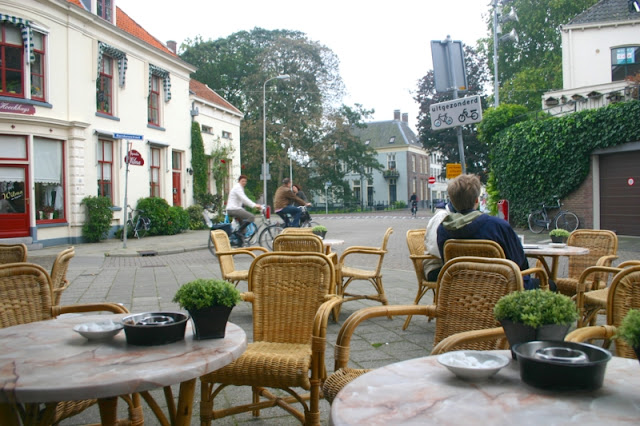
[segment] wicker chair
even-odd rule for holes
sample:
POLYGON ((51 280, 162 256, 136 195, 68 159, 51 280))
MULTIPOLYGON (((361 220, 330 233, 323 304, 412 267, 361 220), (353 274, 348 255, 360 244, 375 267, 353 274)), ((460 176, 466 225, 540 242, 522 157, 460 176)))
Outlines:
MULTIPOLYGON (((443 249, 444 259, 446 261, 459 256, 472 256, 492 258, 506 258, 504 251, 498 243, 492 240, 478 239, 450 239, 445 242, 443 249)), ((540 283, 540 289, 549 290, 547 271, 541 266, 537 266, 521 271, 522 276, 535 274, 539 277, 540 283)))
MULTIPOLYGON (((631 309, 640 309, 640 262, 636 262, 636 266, 629 266, 620 270, 614 277, 608 291, 606 304, 607 318, 605 326, 596 326, 579 328, 570 333, 565 339, 566 341, 582 342, 587 340, 604 339, 604 346, 608 347, 611 339, 615 337, 617 328, 621 324, 623 319, 631 309)), ((615 344, 617 356, 629 358, 636 358, 634 350, 622 339, 616 339, 615 344)))
POLYGON ((0 244, 0 264, 12 263, 21 262, 27 262, 27 248, 25 244, 0 244))
POLYGON ((282 234, 313 234, 313 231, 311 227, 297 228, 299 227, 287 227, 282 230, 282 234))
POLYGON ((210 236, 215 248, 215 254, 218 258, 223 279, 233 283, 237 286, 240 281, 248 281, 249 270, 236 270, 234 260, 234 256, 242 254, 248 255, 255 259, 257 256, 256 252, 266 253, 267 249, 260 247, 248 247, 235 249, 231 247, 227 233, 222 230, 212 230, 210 236))
MULTIPOLYGON (((128 313, 127 309, 119 305, 110 303, 102 303, 61 306, 52 304, 52 285, 50 276, 41 266, 27 263, 0 264, 0 327, 6 327, 38 321, 50 320, 61 314, 68 313, 78 313, 104 311, 115 313, 128 313)), ((56 424, 60 421, 79 413, 97 402, 94 398, 89 400, 69 401, 40 404, 24 404, 20 413, 21 419, 24 424, 56 424)), ((131 396, 125 395, 121 397, 128 405, 130 421, 122 424, 142 425, 144 422, 140 396, 136 394, 131 396)))
POLYGON ((332 307, 341 302, 334 292, 335 283, 333 263, 321 253, 273 252, 258 256, 251 265, 249 276, 249 290, 245 295, 245 300, 251 302, 253 307, 253 341, 239 359, 221 369, 201 377, 201 400, 200 411, 201 425, 210 424, 211 420, 234 414, 251 411, 258 417, 260 409, 279 406, 307 425, 320 425, 319 400, 321 396, 321 387, 326 374, 324 360, 326 345, 326 327, 332 307), (213 411, 214 398, 228 385, 251 386, 253 393, 253 403, 213 411), (293 396, 287 397, 277 396, 265 388, 280 388, 293 396), (292 388, 301 388, 311 393, 301 395, 292 388), (304 413, 292 406, 296 402, 301 402, 304 413))
POLYGON ((74 257, 75 253, 74 247, 69 247, 58 254, 52 267, 51 274, 53 293, 53 305, 59 305, 62 293, 69 286, 69 282, 66 277, 67 271, 69 266, 70 260, 74 257))
MULTIPOLYGON (((349 301, 362 299, 375 300, 385 305, 389 304, 384 291, 381 269, 384 257, 387 252, 387 244, 390 236, 393 232, 393 228, 388 228, 385 233, 381 247, 353 246, 346 249, 340 257, 338 264, 340 277, 338 281, 337 294, 342 297, 343 303, 349 301), (377 257, 377 264, 375 269, 367 270, 345 265, 345 262, 348 257, 353 257, 357 259, 363 255, 371 255, 377 257), (365 280, 370 282, 376 291, 376 295, 365 295, 349 293, 346 290, 350 283, 356 280, 365 280)), ((333 312, 334 320, 338 321, 341 305, 337 305, 333 312)))
MULTIPOLYGON (((580 256, 570 256, 568 262, 568 278, 557 278, 556 281, 558 292, 570 296, 574 296, 577 292, 578 281, 584 270, 591 266, 611 266, 612 261, 617 259, 618 238, 614 232, 606 230, 600 230, 580 229, 571 233, 566 244, 570 246, 584 247, 589 249, 589 254, 580 256)), ((603 287, 607 283, 600 280, 597 273, 589 285, 594 289, 603 287), (592 285, 596 282, 596 286, 592 285)))
POLYGON ((578 280, 577 291, 575 298, 579 313, 577 325, 578 329, 588 324, 592 326, 595 325, 597 314, 603 310, 607 310, 610 287, 600 288, 593 290, 591 288, 595 280, 591 280, 592 275, 599 275, 598 281, 606 282, 604 278, 621 272, 626 268, 633 266, 640 266, 640 261, 632 261, 621 262, 617 267, 597 266, 593 266, 585 269, 578 280))
MULTIPOLYGON (((439 259, 439 257, 429 254, 425 254, 426 250, 424 241, 426 230, 424 229, 407 230, 406 238, 410 256, 415 271, 418 284, 418 289, 416 297, 414 300, 414 305, 418 305, 423 296, 431 289, 434 294, 433 300, 436 300, 435 291, 438 283, 434 281, 428 281, 424 274, 423 261, 427 259, 439 259)), ((412 319, 412 315, 408 315, 403 325, 402 330, 407 329, 412 319)))
POLYGON ((284 251, 307 252, 325 253, 325 250, 322 241, 320 237, 311 233, 282 233, 273 239, 273 251, 284 251))
MULTIPOLYGON (((523 290, 523 283, 519 268, 514 262, 506 259, 471 257, 459 257, 446 262, 439 275, 436 293, 437 299, 435 305, 398 305, 363 308, 351 314, 343 324, 338 334, 335 349, 335 372, 328 377, 323 388, 325 397, 330 403, 345 385, 370 370, 348 368, 351 337, 358 325, 363 321, 370 318, 393 315, 423 315, 436 318, 436 328, 434 338, 434 345, 451 335, 469 330, 494 329, 499 325, 493 315, 493 307, 501 297, 511 292, 523 290)), ((472 342, 464 346, 465 349, 486 350, 507 347, 506 340, 497 336, 498 340, 472 342)))

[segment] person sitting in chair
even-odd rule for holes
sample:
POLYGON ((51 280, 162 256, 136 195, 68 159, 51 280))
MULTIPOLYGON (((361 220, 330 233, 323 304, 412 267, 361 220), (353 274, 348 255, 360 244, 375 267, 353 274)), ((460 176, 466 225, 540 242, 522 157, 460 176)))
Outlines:
POLYGON ((298 206, 310 206, 311 204, 296 196, 292 190, 292 184, 289 178, 284 178, 282 184, 277 190, 274 197, 274 204, 275 212, 281 216, 285 222, 285 226, 289 226, 298 227, 300 222, 301 210, 298 206), (288 223, 287 213, 293 217, 292 224, 288 223))

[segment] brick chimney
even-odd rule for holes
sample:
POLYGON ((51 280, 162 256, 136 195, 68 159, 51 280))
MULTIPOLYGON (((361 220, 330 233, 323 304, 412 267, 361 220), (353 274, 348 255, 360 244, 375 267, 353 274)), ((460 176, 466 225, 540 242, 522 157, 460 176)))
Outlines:
POLYGON ((402 122, 407 123, 408 123, 408 113, 402 113, 402 122))
POLYGON ((400 121, 400 116, 401 118, 400 113, 401 115, 400 110, 394 110, 394 120, 396 121, 400 121))
POLYGON ((177 42, 172 40, 170 40, 166 42, 166 44, 169 50, 170 50, 175 54, 177 53, 176 48, 177 50, 177 42))

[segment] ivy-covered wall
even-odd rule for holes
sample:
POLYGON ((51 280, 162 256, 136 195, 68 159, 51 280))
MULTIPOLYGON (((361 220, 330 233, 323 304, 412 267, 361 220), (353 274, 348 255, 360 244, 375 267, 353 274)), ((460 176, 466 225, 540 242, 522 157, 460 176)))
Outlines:
POLYGON ((510 201, 510 220, 513 224, 522 225, 526 223, 528 213, 542 202, 551 203, 553 194, 564 198, 579 187, 587 176, 590 169, 590 154, 596 149, 605 148, 640 140, 640 100, 609 105, 603 108, 583 111, 557 118, 551 118, 539 121, 527 121, 516 124, 499 133, 490 148, 491 166, 495 179, 495 187, 502 198, 510 201))

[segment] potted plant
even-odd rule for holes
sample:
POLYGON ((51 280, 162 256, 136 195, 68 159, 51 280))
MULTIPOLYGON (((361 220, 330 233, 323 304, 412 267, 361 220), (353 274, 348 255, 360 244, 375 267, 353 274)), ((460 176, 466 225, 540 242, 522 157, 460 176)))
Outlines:
POLYGON ((195 338, 199 340, 224 337, 227 321, 233 307, 241 301, 241 294, 234 285, 227 281, 216 279, 196 279, 181 286, 172 300, 188 311, 192 319, 195 332, 195 338))
POLYGON ((47 206, 44 206, 42 210, 43 210, 45 217, 45 218, 52 219, 53 219, 53 215, 55 210, 53 206, 45 205, 47 206))
POLYGON ((326 234, 327 230, 328 229, 324 226, 320 225, 317 225, 312 228, 312 232, 322 238, 324 238, 326 234))
POLYGON ((564 229, 558 228, 559 229, 555 229, 551 230, 549 234, 553 243, 566 243, 570 234, 570 232, 564 229))
POLYGON ((620 326, 617 331, 616 338, 620 338, 633 348, 639 361, 640 359, 640 310, 635 309, 631 309, 624 318, 620 326))
MULTIPOLYGON (((578 318, 578 312, 574 302, 567 296, 549 291, 537 289, 535 290, 517 291, 504 296, 497 302, 494 308, 494 317, 501 323, 511 347, 518 343, 536 340, 563 340, 572 322, 578 318)), ((514 359, 516 355, 512 352, 514 359)))

